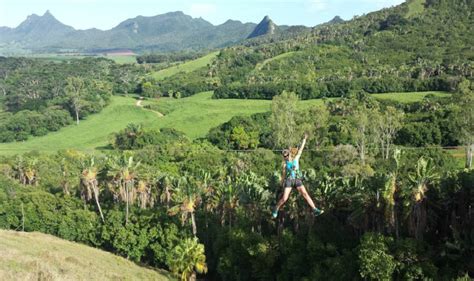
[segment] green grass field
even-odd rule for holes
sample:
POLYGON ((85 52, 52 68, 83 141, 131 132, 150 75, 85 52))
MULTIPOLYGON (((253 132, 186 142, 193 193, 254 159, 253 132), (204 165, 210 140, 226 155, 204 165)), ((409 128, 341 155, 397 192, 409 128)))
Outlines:
POLYGON ((117 63, 120 64, 131 64, 136 63, 136 56, 132 55, 123 56, 113 55, 108 55, 103 57, 113 60, 117 63))
POLYGON ((441 92, 427 91, 429 92, 412 92, 400 93, 378 94, 372 94, 372 96, 378 99, 386 99, 395 100, 399 102, 405 103, 409 103, 418 101, 422 100, 425 96, 429 95, 433 95, 437 97, 449 97, 450 95, 449 93, 441 92))
MULTIPOLYGON (((240 115, 250 115, 259 112, 265 112, 270 110, 271 101, 257 100, 220 100, 212 99, 212 92, 205 92, 187 98, 179 99, 163 98, 157 102, 167 109, 170 113, 160 119, 151 126, 155 128, 171 127, 184 132, 191 138, 198 138, 206 135, 209 129, 230 120, 233 116, 240 115)), ((155 101, 145 101, 145 105, 148 103, 155 101)))
MULTIPOLYGON (((270 110, 271 101, 265 100, 244 100, 224 99, 220 100, 212 99, 212 92, 205 92, 187 98, 179 99, 165 98, 144 100, 142 105, 153 105, 153 110, 166 112, 165 116, 161 117, 155 112, 136 106, 136 99, 131 97, 114 96, 111 104, 104 109, 101 113, 90 116, 85 120, 81 121, 80 125, 71 125, 60 130, 40 137, 32 137, 24 142, 0 143, 0 154, 9 155, 34 150, 48 152, 54 152, 61 149, 74 149, 92 152, 102 149, 108 144, 112 134, 124 128, 130 123, 142 124, 146 127, 159 129, 165 127, 174 128, 183 132, 193 139, 205 136, 210 129, 229 120, 235 115, 249 115, 260 112, 265 112, 270 110)), ((425 96, 434 92, 426 92, 424 93, 397 93, 374 95, 378 98, 392 99, 406 102, 420 100, 425 96)), ((301 101, 301 108, 306 108, 312 105, 323 105, 323 99, 301 101)), ((438 96, 447 96, 450 94, 440 93, 433 93, 438 96)))
POLYGON ((159 281, 170 280, 169 273, 162 271, 157 271, 139 266, 121 257, 116 256, 110 253, 80 244, 60 239, 53 236, 36 232, 30 233, 0 230, 0 280, 155 280, 159 281))
POLYGON ((457 166, 457 167, 461 169, 465 167, 466 157, 466 155, 465 148, 456 148, 458 149, 453 149, 445 150, 456 160, 457 166))
POLYGON ((111 134, 124 128, 129 123, 133 123, 150 122, 156 119, 156 114, 135 106, 136 99, 129 97, 123 97, 115 96, 110 104, 100 113, 89 116, 86 120, 82 120, 79 125, 72 125, 40 137, 32 137, 29 141, 0 144, 0 154, 11 154, 17 152, 24 152, 32 150, 45 151, 49 151, 53 152, 62 149, 72 148, 80 150, 93 150, 106 145, 111 134))
POLYGON ((79 54, 75 55, 67 54, 36 54, 32 55, 28 55, 28 57, 55 62, 59 62, 71 60, 76 59, 80 59, 88 57, 99 58, 106 58, 114 61, 119 64, 132 63, 136 63, 136 56, 131 56, 133 55, 128 56, 110 55, 106 56, 102 55, 91 55, 79 54))
POLYGON ((207 55, 202 57, 195 60, 193 60, 180 64, 155 72, 151 74, 152 77, 158 80, 168 77, 180 72, 190 72, 206 66, 216 57, 219 52, 212 52, 207 55))
POLYGON ((130 123, 139 123, 150 128, 172 127, 182 131, 192 138, 203 137, 209 129, 227 121, 235 115, 250 115, 254 113, 268 111, 270 107, 270 101, 250 100, 219 100, 211 99, 212 92, 206 92, 182 99, 162 98, 158 100, 145 100, 143 104, 161 104, 169 108, 168 115, 161 117, 154 112, 135 105, 136 101, 133 97, 113 97, 111 104, 104 109, 101 113, 90 116, 78 125, 71 125, 60 130, 40 137, 32 137, 26 141, 0 144, 0 154, 12 154, 34 150, 48 152, 54 152, 61 149, 74 149, 91 152, 102 148, 108 144, 112 133, 117 132, 125 127, 130 123))

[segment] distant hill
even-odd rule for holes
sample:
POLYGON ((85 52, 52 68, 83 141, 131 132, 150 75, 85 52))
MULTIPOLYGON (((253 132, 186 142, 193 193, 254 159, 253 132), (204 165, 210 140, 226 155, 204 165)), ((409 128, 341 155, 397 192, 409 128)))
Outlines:
POLYGON ((335 17, 326 23, 324 24, 328 25, 327 24, 331 25, 332 24, 337 24, 342 23, 345 21, 339 16, 335 16, 335 17))
POLYGON ((5 49, 14 50, 20 48, 36 52, 91 51, 101 52, 105 50, 118 49, 169 51, 210 49, 227 46, 245 39, 254 31, 256 24, 230 20, 220 25, 215 26, 202 18, 194 18, 181 12, 172 12, 150 17, 139 16, 125 20, 112 29, 104 31, 96 29, 77 30, 58 21, 48 10, 44 15, 40 16, 34 14, 30 16, 16 28, 0 27, 0 45, 5 49))
POLYGON ((270 35, 274 34, 277 27, 275 23, 267 16, 265 16, 263 20, 258 24, 252 32, 247 38, 252 38, 265 35, 270 35))
POLYGON ((265 16, 262 20, 247 37, 248 40, 244 41, 244 45, 247 42, 251 42, 251 45, 260 44, 264 44, 270 42, 280 41, 287 40, 293 40, 293 38, 304 36, 308 36, 314 28, 320 28, 324 26, 329 26, 346 22, 338 16, 336 16, 328 22, 322 23, 313 27, 309 27, 300 25, 291 26, 285 25, 277 25, 271 20, 269 16, 265 16))
MULTIPOLYGON (((295 92, 304 98, 311 98, 340 96, 359 91, 370 93, 432 91, 454 91, 458 82, 463 78, 473 79, 472 65, 474 38, 474 2, 463 0, 408 0, 402 4, 353 18, 347 21, 337 17, 326 23, 316 26, 310 30, 289 28, 279 33, 280 25, 273 35, 259 36, 252 39, 242 47, 236 48, 231 47, 222 50, 211 71, 218 73, 219 86, 215 91, 215 98, 264 98, 269 99, 285 90, 295 92)), ((255 29, 255 35, 269 34, 270 19, 266 18, 255 29)))
POLYGON ((171 280, 163 273, 141 267, 121 257, 116 256, 110 253, 80 244, 60 239, 50 235, 35 232, 31 233, 0 230, 0 280, 171 280))
POLYGON ((12 41, 27 45, 39 44, 40 45, 56 40, 75 30, 72 27, 65 25, 60 22, 47 10, 43 16, 39 16, 35 14, 31 15, 17 27, 13 29, 4 27, 0 28, 0 40, 5 43, 12 41))

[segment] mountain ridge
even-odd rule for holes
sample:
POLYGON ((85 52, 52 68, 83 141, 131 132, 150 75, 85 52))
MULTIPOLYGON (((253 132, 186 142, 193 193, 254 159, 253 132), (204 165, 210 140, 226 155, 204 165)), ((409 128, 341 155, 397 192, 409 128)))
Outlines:
POLYGON ((155 51, 164 52, 211 49, 224 47, 260 36, 279 34, 288 30, 294 31, 308 29, 310 27, 277 25, 266 15, 259 24, 230 19, 219 25, 215 25, 200 17, 195 18, 180 11, 169 12, 153 16, 138 16, 122 21, 112 28, 105 30, 95 28, 83 29, 76 29, 57 20, 48 9, 43 15, 31 14, 15 28, 5 27, 0 27, 0 53, 46 53, 79 52, 100 52, 115 49, 129 49, 135 51, 155 51))
POLYGON ((155 49, 161 51, 176 51, 181 50, 213 48, 221 47, 244 40, 253 30, 256 24, 252 23, 244 23, 234 20, 229 20, 219 25, 214 25, 200 17, 194 18, 180 11, 175 11, 153 16, 138 16, 124 20, 110 29, 104 30, 93 28, 82 30, 64 24, 57 20, 48 9, 42 16, 31 14, 15 28, 5 27, 0 27, 0 45, 15 48, 21 47, 32 52, 42 52, 46 51, 59 52, 64 50, 85 51, 103 50, 120 48, 137 50, 146 49, 155 49))

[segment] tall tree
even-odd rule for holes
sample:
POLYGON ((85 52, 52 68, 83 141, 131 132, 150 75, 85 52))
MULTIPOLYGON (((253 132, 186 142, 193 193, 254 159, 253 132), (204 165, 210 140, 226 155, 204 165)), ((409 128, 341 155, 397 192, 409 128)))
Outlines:
POLYGON ((472 160, 474 152, 474 90, 473 92, 474 85, 469 80, 465 79, 459 83, 457 92, 453 96, 454 101, 458 106, 457 114, 461 136, 461 141, 466 147, 466 160, 465 167, 471 170, 472 166, 472 160))
POLYGON ((97 179, 98 169, 95 163, 94 157, 92 157, 83 162, 83 170, 81 175, 81 179, 80 183, 82 187, 81 193, 84 200, 86 202, 90 200, 94 197, 97 206, 102 220, 104 223, 105 221, 100 204, 99 199, 99 195, 100 191, 99 184, 97 179))
POLYGON ((189 217, 191 219, 192 231, 193 235, 196 236, 197 230, 195 215, 196 208, 201 200, 201 193, 198 185, 194 183, 194 179, 191 177, 187 177, 185 176, 178 179, 178 183, 175 187, 174 192, 172 196, 172 200, 175 205, 171 208, 169 210, 170 215, 174 215, 181 214, 181 218, 182 222, 187 221, 189 217))
POLYGON ((108 174, 114 178, 112 180, 114 188, 113 191, 118 199, 119 199, 126 204, 126 219, 125 223, 128 224, 129 212, 129 205, 134 203, 136 198, 136 190, 135 185, 137 177, 137 169, 141 162, 135 162, 133 156, 128 156, 127 154, 123 154, 123 155, 110 158, 108 163, 109 169, 108 174))
POLYGON ((418 239, 422 239, 427 221, 426 200, 426 193, 430 185, 440 179, 439 174, 435 171, 429 160, 422 157, 420 157, 416 165, 416 171, 408 175, 410 181, 412 185, 404 190, 405 204, 409 206, 409 227, 410 233, 418 239))
POLYGON ((250 172, 249 174, 245 174, 240 176, 236 179, 236 183, 239 187, 240 193, 239 200, 244 207, 245 212, 246 212, 253 223, 252 226, 252 233, 255 229, 255 224, 258 231, 260 232, 261 228, 262 214, 265 214, 265 210, 269 204, 271 196, 271 193, 263 187, 268 185, 265 179, 256 175, 255 173, 250 172))
POLYGON ((393 145, 393 141, 398 131, 402 126, 402 121, 404 116, 403 112, 391 106, 387 106, 379 115, 373 115, 372 121, 376 123, 376 130, 375 137, 376 135, 376 140, 379 144, 379 148, 383 159, 389 159, 391 149, 393 145))
POLYGON ((300 139, 300 134, 296 120, 298 112, 297 109, 298 98, 295 93, 284 91, 281 95, 275 96, 272 101, 271 110, 272 112, 270 122, 272 129, 273 139, 275 147, 288 147, 296 145, 300 139))
POLYGON ((66 85, 65 90, 67 96, 68 96, 70 104, 75 113, 76 121, 77 125, 79 125, 79 115, 81 110, 83 106, 83 98, 86 94, 86 84, 84 79, 79 77, 68 77, 66 81, 66 85))
POLYGON ((372 109, 367 108, 365 105, 359 105, 352 116, 349 130, 353 139, 358 152, 361 163, 365 166, 368 151, 371 144, 375 142, 375 138, 374 136, 376 128, 377 123, 371 122, 377 114, 377 111, 372 109))

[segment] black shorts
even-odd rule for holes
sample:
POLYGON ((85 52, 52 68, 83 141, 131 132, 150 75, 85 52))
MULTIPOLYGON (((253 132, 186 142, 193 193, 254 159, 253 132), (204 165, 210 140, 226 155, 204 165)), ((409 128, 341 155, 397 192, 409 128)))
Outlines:
POLYGON ((283 187, 287 188, 288 187, 297 188, 304 185, 301 179, 295 179, 287 178, 285 181, 285 186, 283 187))

